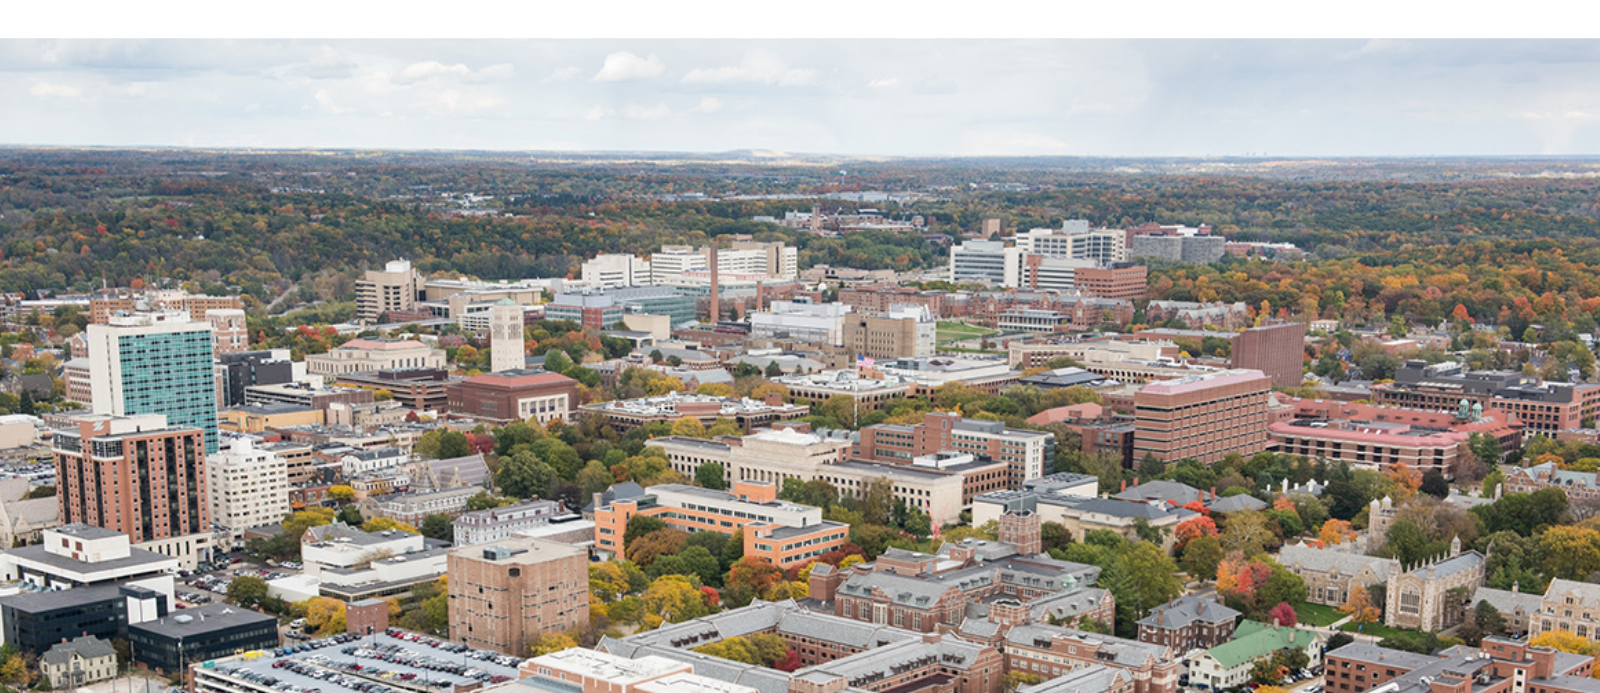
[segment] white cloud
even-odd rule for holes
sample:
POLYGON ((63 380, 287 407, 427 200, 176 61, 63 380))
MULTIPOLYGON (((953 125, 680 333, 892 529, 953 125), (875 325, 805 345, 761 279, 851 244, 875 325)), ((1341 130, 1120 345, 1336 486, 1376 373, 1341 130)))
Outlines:
POLYGON ((578 77, 582 73, 581 69, 577 67, 568 66, 554 69, 542 82, 556 82, 567 81, 578 77))
POLYGON ((397 81, 401 83, 413 83, 438 79, 449 79, 474 82, 504 79, 514 75, 515 70, 510 64, 502 63, 491 65, 475 71, 463 63, 448 65, 432 60, 411 64, 399 72, 397 81))
POLYGON ((816 70, 789 67, 780 57, 764 51, 753 50, 747 51, 740 65, 711 68, 695 68, 682 77, 683 83, 702 84, 759 83, 786 86, 804 86, 816 83, 818 75, 816 70))
POLYGON ((692 109, 692 112, 707 114, 716 112, 722 109, 724 105, 722 101, 714 97, 707 96, 702 98, 698 104, 692 109))
POLYGON ((314 95, 316 102, 321 106, 336 115, 344 115, 353 113, 353 109, 346 107, 342 107, 335 103, 331 95, 326 89, 318 89, 314 95))
POLYGON ((74 100, 83 97, 83 88, 75 86, 45 82, 36 83, 30 90, 30 94, 41 99, 65 99, 74 100))
POLYGON ((671 110, 665 103, 650 107, 641 106, 631 103, 624 107, 622 114, 624 118, 635 120, 652 120, 664 118, 671 115, 671 110))
POLYGON ((653 106, 643 106, 633 103, 629 103, 619 110, 614 108, 597 105, 589 109, 583 116, 585 120, 607 120, 619 118, 630 120, 656 120, 668 117, 672 114, 671 108, 664 103, 653 106))
POLYGON ((601 82, 618 82, 653 78, 662 74, 665 70, 665 66, 657 56, 652 54, 646 58, 642 58, 630 52, 622 51, 609 54, 605 59, 602 67, 591 80, 601 82))
POLYGON ((871 80, 868 84, 869 87, 877 89, 890 88, 899 85, 899 79, 894 77, 889 78, 880 78, 871 80))

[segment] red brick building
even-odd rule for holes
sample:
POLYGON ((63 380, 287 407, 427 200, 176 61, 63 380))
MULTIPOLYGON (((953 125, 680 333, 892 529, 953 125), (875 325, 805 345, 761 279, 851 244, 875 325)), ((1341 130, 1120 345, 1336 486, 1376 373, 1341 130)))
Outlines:
POLYGON ((1306 325, 1302 322, 1288 322, 1280 324, 1248 328, 1241 332, 1234 338, 1231 350, 1231 364, 1233 368, 1260 370, 1271 377, 1274 385, 1281 387, 1298 387, 1302 384, 1306 325))
POLYGON ((125 533, 136 543, 211 532, 206 483, 204 433, 200 428, 167 427, 163 415, 124 416, 89 414, 70 418, 70 428, 56 431, 52 447, 57 476, 59 513, 62 524, 82 523, 125 533))
POLYGON ((1007 463, 1011 472, 1010 487, 1019 488, 1023 482, 1044 475, 1045 461, 1054 455, 1055 437, 1052 433, 1010 428, 999 422, 963 418, 958 414, 931 412, 925 415, 923 423, 913 425, 879 424, 861 429, 859 441, 851 448, 852 458, 910 465, 914 459, 943 453, 970 454, 976 457, 1007 463))
POLYGON ((1109 266, 1098 268, 1082 268, 1075 271, 1075 282, 1079 291, 1085 295, 1104 298, 1132 300, 1144 297, 1148 286, 1148 267, 1129 263, 1115 263, 1109 266))
POLYGON ((1186 653, 1194 649, 1209 649, 1232 639, 1239 612, 1214 600, 1191 596, 1184 596, 1156 608, 1144 618, 1138 621, 1138 639, 1142 642, 1164 645, 1179 653, 1186 653))
POLYGON ((519 369, 479 375, 450 383, 446 389, 449 411, 453 414, 468 416, 497 423, 506 423, 534 418, 542 424, 553 420, 572 421, 580 403, 577 381, 561 374, 519 369))
POLYGON ((1142 460, 1147 454, 1169 463, 1192 457, 1208 465, 1234 452, 1249 456, 1267 448, 1267 411, 1271 380, 1262 371, 1233 369, 1148 384, 1134 395, 1135 424, 1134 457, 1142 460))

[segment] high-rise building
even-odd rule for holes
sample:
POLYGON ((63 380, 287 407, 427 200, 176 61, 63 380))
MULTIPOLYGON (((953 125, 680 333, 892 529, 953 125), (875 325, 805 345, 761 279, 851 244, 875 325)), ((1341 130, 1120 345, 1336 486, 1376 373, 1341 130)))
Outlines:
POLYGON ((751 337, 762 339, 793 339, 821 345, 838 346, 842 343, 844 325, 851 310, 850 306, 837 303, 815 303, 804 300, 774 300, 767 310, 756 312, 750 316, 751 337))
POLYGON ((859 440, 852 447, 851 456, 856 459, 880 461, 906 465, 933 465, 940 456, 965 454, 1005 463, 1008 467, 1009 479, 1004 480, 1009 488, 1021 488, 1026 481, 1043 476, 1047 461, 1053 457, 1056 443, 1054 433, 1010 428, 1002 422, 967 419, 958 414, 942 412, 928 412, 920 424, 880 424, 861 428, 859 440))
POLYGON ((1103 229, 1091 229, 1086 220, 1065 220, 1061 229, 1039 228, 1017 234, 1016 245, 1025 253, 1054 258, 1089 260, 1104 264, 1127 260, 1127 245, 1125 233, 1121 230, 1103 229))
POLYGON ((581 278, 585 285, 597 288, 614 288, 650 285, 653 281, 651 274, 651 262, 630 254, 601 254, 581 265, 581 278))
POLYGON ((210 456, 207 461, 207 482, 211 513, 214 522, 228 532, 234 542, 242 542, 245 530, 255 527, 279 524, 290 512, 287 462, 272 450, 256 447, 249 438, 238 438, 226 449, 210 456))
POLYGON ((1302 385, 1306 326, 1305 322, 1287 322, 1279 324, 1248 328, 1236 335, 1232 348, 1232 368, 1260 370, 1272 378, 1274 385, 1288 388, 1302 385))
POLYGON ((186 312, 166 311, 153 313, 113 316, 108 325, 92 324, 87 329, 94 411, 121 416, 161 413, 172 427, 196 427, 203 432, 206 453, 217 450, 217 410, 211 324, 192 320, 186 312))
POLYGON ((1208 465, 1234 452, 1247 456, 1263 450, 1267 444, 1267 408, 1271 379, 1258 370, 1231 369, 1147 384, 1134 397, 1136 423, 1133 457, 1143 460, 1147 454, 1168 463, 1192 457, 1208 465))
POLYGON ((522 369, 526 366, 525 345, 524 347, 525 325, 522 307, 509 299, 502 299, 490 309, 491 367, 492 372, 522 369))
POLYGON ((581 548, 538 539, 510 538, 489 546, 479 545, 451 549, 447 560, 452 593, 449 602, 449 639, 473 647, 491 649, 510 654, 523 654, 541 633, 569 631, 589 624, 588 552, 581 548))
POLYGON ((407 260, 389 261, 383 270, 368 270, 362 279, 355 283, 357 310, 357 319, 363 322, 374 322, 390 311, 412 312, 418 309, 418 297, 422 290, 422 277, 407 260))
POLYGON ((225 408, 244 404, 246 387, 289 383, 293 381, 293 363, 289 349, 238 352, 218 355, 215 366, 218 394, 218 408, 225 408))
POLYGON ((1075 288, 1084 295, 1104 298, 1129 300, 1143 298, 1147 290, 1148 282, 1148 267, 1125 262, 1118 262, 1102 267, 1082 269, 1077 271, 1075 277, 1075 288))
POLYGON ((218 356, 246 351, 249 345, 248 330, 246 326, 246 313, 241 309, 214 309, 206 312, 204 320, 212 325, 213 333, 214 354, 218 356))
POLYGON ((974 241, 951 245, 950 256, 951 282, 958 283, 973 282, 1007 286, 1017 286, 1021 276, 1022 260, 1026 253, 1020 248, 1006 247, 1003 241, 996 240, 974 241))
POLYGON ((922 305, 902 305, 893 307, 880 315, 867 316, 850 313, 844 315, 843 346, 847 354, 879 359, 916 358, 933 357, 935 347, 936 323, 931 313, 922 305))
POLYGON ((159 414, 132 416, 85 414, 69 418, 69 429, 55 431, 52 445, 57 474, 59 512, 63 523, 82 523, 126 533, 136 544, 211 532, 207 489, 203 431, 195 427, 169 425, 169 418, 159 414))

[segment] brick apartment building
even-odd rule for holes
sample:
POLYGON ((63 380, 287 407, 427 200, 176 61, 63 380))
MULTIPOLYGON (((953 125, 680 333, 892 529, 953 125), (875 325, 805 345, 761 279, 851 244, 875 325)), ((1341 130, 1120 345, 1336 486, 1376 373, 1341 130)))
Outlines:
POLYGON ((887 284, 871 284, 847 288, 841 288, 838 293, 838 302, 852 307, 852 313, 874 315, 887 311, 891 306, 902 305, 918 305, 926 308, 934 316, 945 317, 945 298, 950 294, 944 291, 924 290, 887 284))
POLYGON ((89 322, 93 324, 110 324, 110 318, 119 313, 129 313, 141 310, 180 310, 188 312, 193 321, 205 321, 207 312, 214 310, 240 310, 244 308, 241 298, 237 296, 223 296, 189 295, 181 292, 159 291, 139 297, 128 296, 91 299, 89 322))
POLYGON ((1490 636, 1483 639, 1478 653, 1464 654, 1457 648, 1445 649, 1434 655, 1424 655, 1360 642, 1352 643, 1326 653, 1326 689, 1331 693, 1360 693, 1384 686, 1398 693, 1591 693, 1595 682, 1590 678, 1593 662, 1591 657, 1560 652, 1550 648, 1530 646, 1524 642, 1490 636))
POLYGON ((392 393, 394 401, 400 402, 409 409, 420 411, 448 411, 448 387, 460 378, 452 375, 445 368, 404 368, 338 374, 335 384, 343 386, 374 390, 383 389, 392 393))
POLYGON ((1143 459, 1147 454, 1169 463, 1192 457, 1205 464, 1211 464, 1234 452, 1249 456, 1267 448, 1267 405, 1272 380, 1259 370, 1232 369, 1148 384, 1134 395, 1136 427, 1134 445, 1134 458, 1143 459))
POLYGON ((450 551, 447 564, 450 581, 449 618, 449 639, 474 647, 490 649, 513 655, 524 655, 541 633, 564 632, 589 625, 588 554, 581 548, 532 538, 511 538, 490 546, 461 547, 450 551))
POLYGON ((1236 620, 1240 613, 1214 600, 1191 596, 1183 596, 1156 608, 1138 622, 1138 641, 1168 646, 1176 653, 1186 653, 1195 649, 1209 649, 1233 639, 1236 620))
POLYGON ((59 516, 63 524, 81 523, 129 534, 135 544, 211 532, 203 431, 197 428, 169 427, 165 416, 159 414, 123 417, 101 413, 71 417, 68 428, 55 432, 52 445, 57 475, 59 516))
POLYGON ((1042 676, 1049 679, 1083 666, 1100 664, 1126 671, 1133 682, 1133 693, 1175 693, 1178 689, 1178 678, 1183 666, 1181 656, 1185 651, 1162 645, 1043 624, 1027 624, 1011 628, 1007 634, 1005 651, 1008 669, 1042 676))

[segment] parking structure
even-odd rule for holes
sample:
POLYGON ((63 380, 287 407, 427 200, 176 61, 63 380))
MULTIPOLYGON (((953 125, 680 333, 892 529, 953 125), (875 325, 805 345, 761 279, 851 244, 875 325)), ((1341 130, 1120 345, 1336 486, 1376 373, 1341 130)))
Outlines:
POLYGON ((344 634, 286 646, 270 651, 249 652, 231 657, 192 664, 196 693, 454 693, 516 679, 523 660, 392 627, 384 632, 370 635, 344 634))

